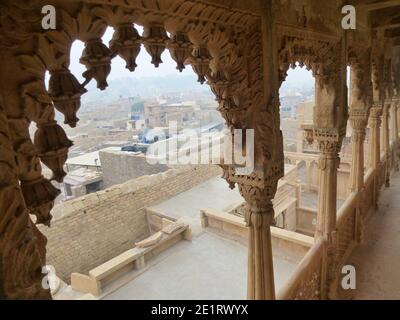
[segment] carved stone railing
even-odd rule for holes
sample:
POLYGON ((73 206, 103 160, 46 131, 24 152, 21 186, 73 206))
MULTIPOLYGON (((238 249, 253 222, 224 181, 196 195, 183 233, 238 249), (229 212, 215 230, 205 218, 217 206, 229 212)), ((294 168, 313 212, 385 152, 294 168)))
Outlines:
MULTIPOLYGON (((287 283, 281 289, 277 296, 278 299, 287 300, 297 299, 301 300, 316 299, 324 299, 328 294, 328 289, 336 290, 341 272, 341 267, 345 264, 347 259, 356 245, 364 241, 364 231, 366 223, 371 215, 372 211, 377 205, 380 190, 385 183, 386 179, 386 170, 390 170, 390 163, 387 156, 382 154, 380 163, 377 169, 369 169, 364 176, 364 187, 360 193, 352 192, 337 212, 337 219, 334 246, 333 260, 334 266, 330 265, 328 269, 327 260, 327 244, 322 238, 317 241, 301 261, 287 283), (329 278, 331 282, 327 282, 326 273, 333 273, 329 278)), ((393 155, 393 145, 388 152, 393 155)))
POLYGON ((338 270, 341 267, 348 256, 351 252, 356 243, 356 213, 358 202, 358 198, 359 194, 352 192, 339 210, 337 214, 337 239, 336 258, 338 270))
POLYGON ((366 173, 364 179, 364 190, 361 197, 361 205, 363 217, 365 219, 367 219, 370 211, 374 206, 375 202, 374 192, 375 188, 375 172, 371 169, 369 169, 366 173))
POLYGON ((321 239, 313 245, 313 246, 300 262, 295 271, 287 282, 278 293, 277 299, 282 300, 318 300, 322 298, 321 294, 323 293, 324 289, 322 286, 323 284, 324 263, 323 262, 325 254, 325 242, 321 239))

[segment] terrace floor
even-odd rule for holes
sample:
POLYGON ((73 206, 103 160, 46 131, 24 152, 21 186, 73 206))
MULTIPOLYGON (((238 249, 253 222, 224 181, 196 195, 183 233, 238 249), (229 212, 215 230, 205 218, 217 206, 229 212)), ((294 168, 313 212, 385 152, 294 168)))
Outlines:
POLYGON ((400 299, 400 203, 399 199, 400 191, 400 172, 396 172, 391 177, 391 187, 382 189, 378 211, 374 212, 368 224, 364 238, 366 242, 355 248, 348 260, 347 264, 355 266, 356 270, 356 290, 343 293, 343 298, 357 299, 361 300, 368 299, 376 300, 385 299, 400 299))
POLYGON ((200 219, 200 213, 201 209, 209 209, 211 208, 218 211, 229 211, 229 208, 238 204, 244 201, 237 188, 231 190, 225 180, 219 177, 215 177, 190 189, 154 206, 149 207, 149 209, 161 213, 166 216, 178 219, 183 218, 185 222, 189 224, 194 234, 201 232, 200 219))
MULTIPOLYGON (((128 283, 102 298, 106 300, 122 299, 126 300, 147 299, 176 299, 183 300, 187 299, 202 300, 210 299, 215 300, 225 299, 229 300, 238 299, 246 299, 247 281, 247 247, 241 243, 206 231, 195 237, 190 241, 181 241, 161 254, 150 263, 141 274, 128 283)), ((286 282, 296 267, 296 263, 274 256, 276 291, 286 282)))
MULTIPOLYGON (((189 224, 193 235, 192 241, 181 241, 150 261, 143 271, 138 275, 132 273, 132 280, 119 288, 109 288, 111 292, 102 298, 108 300, 119 299, 217 299, 246 299, 247 285, 247 245, 241 240, 205 230, 201 227, 200 218, 200 209, 212 209, 220 211, 227 211, 244 200, 237 189, 230 190, 225 180, 219 177, 215 177, 197 186, 170 199, 149 208, 166 216, 182 220, 189 224)), ((276 292, 286 282, 298 263, 298 258, 274 256, 275 280, 276 292)))
MULTIPOLYGON (((317 210, 318 200, 318 193, 313 191, 309 192, 310 191, 302 191, 301 196, 301 206, 317 210)), ((336 204, 337 206, 337 210, 343 205, 344 201, 343 199, 337 199, 336 204)))

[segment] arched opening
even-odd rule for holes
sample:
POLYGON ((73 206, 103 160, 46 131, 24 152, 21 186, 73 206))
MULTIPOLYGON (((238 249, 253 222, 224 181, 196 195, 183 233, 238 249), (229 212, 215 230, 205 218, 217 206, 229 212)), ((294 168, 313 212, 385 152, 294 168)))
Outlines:
MULTIPOLYGON (((349 191, 351 188, 351 177, 352 155, 352 135, 353 129, 350 121, 347 121, 346 134, 343 140, 340 152, 339 154, 340 158, 340 166, 338 170, 338 198, 339 196, 343 201, 349 193, 349 191)), ((352 80, 352 68, 347 65, 346 72, 347 102, 349 110, 350 110, 352 102, 352 96, 351 92, 352 80)), ((343 203, 341 200, 339 204, 338 202, 337 211, 343 203)))
MULTIPOLYGON (((157 286, 157 277, 164 277, 162 288, 169 287, 168 292, 160 289, 158 298, 174 297, 183 299, 219 281, 220 290, 215 293, 215 298, 223 296, 244 299, 246 295, 246 237, 243 231, 224 234, 222 228, 214 233, 203 232, 215 217, 214 226, 221 223, 212 212, 218 212, 234 221, 239 217, 244 220, 244 200, 237 189, 230 190, 221 175, 219 166, 202 161, 205 153, 200 147, 219 145, 222 150, 227 128, 224 120, 218 110, 219 105, 208 86, 201 86, 197 81, 199 77, 188 64, 180 73, 168 50, 163 51, 158 69, 151 64, 151 58, 142 45, 137 57, 135 71, 130 73, 125 67, 127 62, 117 56, 112 59, 111 70, 107 78, 107 87, 103 92, 97 89, 98 82, 93 79, 85 86, 87 91, 82 97, 78 114, 79 120, 74 128, 61 124, 68 136, 74 143, 69 152, 65 167, 67 174, 62 185, 63 194, 53 210, 55 224, 52 230, 40 229, 48 238, 47 248, 50 260, 57 268, 57 275, 75 290, 78 286, 83 275, 96 272, 96 267, 132 249, 138 252, 149 251, 144 261, 149 269, 141 279, 152 282, 152 286, 157 286), (201 154, 201 163, 149 163, 146 152, 151 146, 172 140, 176 137, 179 155, 182 148, 201 154), (182 251, 184 255, 178 272, 189 277, 194 267, 199 274, 198 281, 191 281, 191 287, 199 289, 182 292, 181 288, 176 287, 178 274, 171 276, 170 259, 153 270, 152 266, 158 261, 157 252, 161 246, 164 255, 173 258, 177 250, 182 251), (62 237, 68 238, 71 249, 69 262, 60 259, 67 252, 58 250, 62 237), (227 291, 232 278, 240 279, 240 284, 227 291), (73 219, 79 220, 80 233, 76 234, 73 219), (177 131, 170 133, 170 122, 176 123, 177 131), (193 239, 194 245, 189 245, 183 240, 193 239), (209 277, 208 267, 212 268, 213 277, 209 277), (233 271, 230 266, 235 263, 238 269, 233 271), (239 241, 232 242, 230 237, 237 237, 239 241), (224 260, 222 267, 219 260, 224 260)), ((87 70, 79 63, 86 44, 78 40, 72 43, 69 68, 81 84, 87 80, 82 75, 87 70)), ((120 290, 107 298, 144 298, 147 292, 138 281, 123 287, 127 290, 139 285, 135 295, 120 290)), ((105 45, 112 39, 114 30, 108 28, 102 38, 105 45)), ((132 275, 139 273, 142 265, 139 257, 132 270, 126 271, 132 275)), ((65 120, 65 116, 57 111, 57 119, 60 124, 65 120)), ((212 75, 207 74, 204 80, 213 81, 212 75)), ((139 34, 143 34, 143 28, 136 26, 139 34)), ((210 298, 208 294, 201 298, 210 298)))
MULTIPOLYGON (((281 187, 281 193, 290 191, 287 199, 296 199, 290 208, 286 210, 278 216, 278 225, 291 231, 298 232, 311 236, 313 236, 316 219, 318 176, 317 168, 316 164, 318 156, 317 144, 313 140, 308 134, 312 134, 315 100, 315 79, 312 72, 296 63, 294 68, 290 68, 285 79, 280 88, 280 106, 281 129, 283 134, 285 161, 285 176, 282 180, 287 183, 281 187), (283 219, 286 223, 281 223, 283 219)), ((279 188, 277 193, 279 196, 279 188)))

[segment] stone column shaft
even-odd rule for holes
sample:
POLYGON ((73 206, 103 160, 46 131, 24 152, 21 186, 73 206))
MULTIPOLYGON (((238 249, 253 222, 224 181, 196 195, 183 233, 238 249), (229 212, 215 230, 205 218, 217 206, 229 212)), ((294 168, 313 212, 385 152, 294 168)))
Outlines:
POLYGON ((392 162, 394 167, 396 171, 399 171, 399 166, 398 149, 399 145, 398 140, 398 128, 399 130, 398 123, 398 111, 397 113, 398 107, 398 101, 393 101, 391 109, 391 142, 393 146, 393 157, 392 162))
POLYGON ((336 229, 336 212, 337 190, 337 172, 340 162, 339 153, 341 143, 337 141, 322 139, 318 141, 320 153, 318 166, 319 172, 318 205, 317 218, 316 237, 324 237, 329 240, 333 231, 336 229))
POLYGON ((398 102, 393 102, 392 105, 390 114, 391 126, 391 142, 396 143, 398 139, 398 116, 397 111, 398 107, 397 106, 398 102))
POLYGON ((275 299, 275 291, 273 265, 272 247, 270 226, 273 220, 274 212, 271 201, 267 206, 266 212, 259 212, 257 208, 250 208, 246 220, 248 224, 249 228, 248 259, 248 300, 271 300, 275 299))
MULTIPOLYGON (((400 129, 400 100, 398 100, 397 103, 397 112, 396 110, 397 118, 397 127, 399 131, 400 129)), ((399 137, 400 132, 398 131, 397 133, 399 137)))
POLYGON ((382 119, 382 129, 383 135, 382 140, 383 144, 382 149, 386 160, 385 173, 385 183, 386 187, 390 187, 390 158, 391 160, 390 151, 390 141, 389 136, 390 138, 389 129, 389 121, 390 105, 391 107, 390 102, 385 102, 383 110, 382 119))
POLYGON ((364 184, 364 147, 365 133, 365 129, 353 129, 352 140, 352 152, 351 175, 351 191, 358 191, 362 189, 364 184))
POLYGON ((387 155, 389 150, 389 117, 390 103, 385 103, 385 105, 383 109, 382 118, 382 135, 383 133, 382 139, 382 143, 383 143, 382 147, 383 153, 387 155))
POLYGON ((277 180, 274 182, 268 181, 268 186, 261 186, 253 184, 249 180, 246 184, 238 183, 240 192, 245 199, 247 204, 245 220, 248 226, 248 287, 247 296, 249 300, 271 300, 275 299, 275 291, 273 265, 273 260, 270 227, 274 219, 274 211, 272 201, 277 189, 277 180))
POLYGON ((352 158, 350 178, 350 187, 351 191, 359 191, 363 188, 364 184, 364 143, 366 135, 366 129, 368 118, 367 110, 363 109, 358 110, 353 108, 350 112, 350 121, 352 128, 352 158))
POLYGON ((379 107, 372 107, 370 113, 369 121, 370 131, 370 135, 369 142, 370 140, 369 153, 369 166, 374 169, 376 169, 380 162, 380 133, 381 119, 382 109, 379 107))

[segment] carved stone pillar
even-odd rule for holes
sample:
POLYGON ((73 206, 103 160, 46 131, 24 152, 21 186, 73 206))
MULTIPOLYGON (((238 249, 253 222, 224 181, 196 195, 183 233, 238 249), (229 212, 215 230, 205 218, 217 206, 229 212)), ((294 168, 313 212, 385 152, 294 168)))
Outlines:
POLYGON ((389 132, 389 118, 390 106, 390 102, 386 101, 384 105, 382 116, 382 147, 382 151, 385 156, 386 161, 385 172, 385 183, 386 187, 390 187, 390 153, 389 132))
POLYGON ((397 109, 398 101, 394 100, 392 103, 390 115, 391 123, 391 142, 393 146, 393 151, 392 164, 396 171, 399 171, 398 154, 397 155, 398 149, 398 124, 397 109))
MULTIPOLYGON (((368 113, 366 109, 358 109, 354 108, 350 110, 350 115, 349 119, 352 127, 352 159, 350 177, 350 190, 353 192, 361 193, 364 186, 364 143, 366 135, 366 128, 368 121, 368 113)), ((364 236, 364 216, 362 208, 362 199, 359 197, 357 201, 358 202, 356 210, 356 233, 357 243, 362 243, 364 236)))
POLYGON ((397 145, 395 154, 399 162, 400 160, 400 143, 399 139, 400 121, 400 98, 398 98, 396 102, 397 102, 396 105, 395 110, 397 118, 397 129, 396 133, 397 145))
POLYGON ((374 194, 373 192, 375 208, 378 206, 378 199, 380 187, 379 176, 380 152, 380 131, 381 121, 382 109, 379 105, 375 105, 370 111, 369 121, 370 131, 370 135, 369 139, 370 143, 369 148, 369 166, 375 171, 374 194))
POLYGON ((276 187, 277 183, 273 183, 272 185, 264 187, 256 187, 251 185, 239 184, 240 191, 247 203, 246 220, 249 229, 248 254, 248 290, 247 296, 249 300, 270 300, 275 299, 275 288, 274 281, 273 262, 270 227, 274 218, 274 211, 272 201, 276 191, 276 187))
POLYGON ((390 143, 392 143, 396 141, 397 139, 397 130, 398 132, 397 122, 396 101, 392 100, 389 114, 390 120, 390 143))
POLYGON ((315 130, 315 136, 318 142, 319 150, 319 160, 318 167, 319 173, 317 219, 317 223, 315 235, 315 239, 324 238, 327 244, 326 249, 326 253, 325 276, 323 280, 324 285, 327 289, 326 295, 330 298, 334 298, 334 292, 336 291, 331 288, 336 274, 336 261, 337 245, 336 228, 337 172, 340 162, 339 154, 341 147, 341 139, 338 134, 332 131, 333 129, 321 129, 315 130))
POLYGON ((356 109, 354 108, 350 110, 350 115, 349 119, 352 127, 352 158, 350 178, 350 187, 351 191, 359 191, 363 188, 364 184, 364 143, 366 135, 366 128, 368 120, 368 112, 364 109, 356 109))
POLYGON ((369 139, 370 143, 369 150, 369 166, 374 169, 377 168, 380 162, 380 131, 381 121, 382 109, 378 106, 374 106, 370 111, 369 121, 370 131, 370 135, 369 139))
MULTIPOLYGON (((397 101, 397 108, 396 106, 397 114, 397 127, 399 131, 400 129, 400 99, 398 100, 397 101)), ((400 132, 398 131, 397 133, 399 137, 400 132)))
POLYGON ((340 139, 334 134, 327 133, 324 129, 316 129, 315 136, 318 142, 319 150, 319 161, 318 166, 319 174, 318 197, 318 210, 317 217, 316 238, 320 237, 324 237, 329 240, 332 232, 335 230, 336 224, 336 210, 337 188, 337 172, 340 162, 339 154, 341 146, 340 139))

